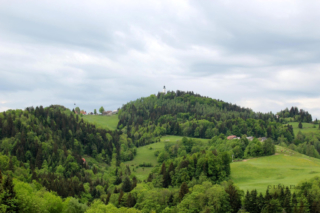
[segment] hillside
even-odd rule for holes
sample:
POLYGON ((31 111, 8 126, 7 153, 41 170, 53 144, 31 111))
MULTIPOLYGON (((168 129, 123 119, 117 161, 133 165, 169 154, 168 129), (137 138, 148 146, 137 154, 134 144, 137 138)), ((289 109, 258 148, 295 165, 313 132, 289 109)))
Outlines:
POLYGON ((160 136, 167 135, 175 135, 200 138, 211 138, 215 135, 223 134, 228 135, 233 134, 239 136, 245 134, 249 136, 262 137, 266 136, 276 140, 282 135, 290 142, 294 137, 291 125, 282 126, 277 120, 274 114, 268 113, 256 113, 249 109, 241 107, 221 101, 188 92, 177 91, 164 94, 153 95, 125 104, 120 110, 118 128, 124 130, 133 141, 137 147, 158 141, 160 136))
MULTIPOLYGON (((108 181, 113 181, 118 176, 113 173, 104 174, 105 167, 114 167, 120 164, 120 136, 118 132, 97 128, 93 125, 86 122, 78 116, 74 114, 69 110, 61 106, 52 106, 45 108, 41 107, 29 108, 25 110, 9 110, 0 114, 0 169, 4 175, 15 177, 21 181, 28 182, 38 181, 43 186, 50 190, 55 191, 61 197, 75 196, 85 201, 91 201, 96 197, 100 197, 101 192, 108 193, 108 181), (96 191, 96 186, 99 186, 104 190, 96 191), (102 180, 103 175, 106 179, 102 180), (94 159, 94 161, 87 160, 94 159)), ((122 143, 126 139, 122 136, 122 143)), ((125 176, 121 176, 117 178, 125 178, 125 176)))
POLYGON ((251 110, 196 94, 178 91, 165 94, 152 95, 124 105, 117 116, 78 116, 62 106, 39 107, 22 110, 9 110, 0 114, 0 182, 0 212, 4 209, 15 212, 72 212, 75 208, 77 212, 149 212, 228 212, 237 213, 242 206, 249 212, 261 212, 262 208, 272 208, 276 205, 279 211, 283 208, 290 212, 279 194, 286 194, 287 199, 293 200, 297 199, 304 204, 309 206, 309 212, 314 212, 311 205, 315 206, 318 201, 312 194, 317 192, 318 179, 314 176, 320 173, 320 161, 295 152, 291 149, 319 158, 320 136, 309 124, 303 122, 304 128, 311 134, 295 133, 297 123, 281 124, 274 114, 255 113, 251 110), (309 201, 304 200, 301 191, 288 188, 282 192, 275 190, 266 191, 269 185, 287 184, 293 185, 314 177, 309 188, 304 190, 309 201), (260 211, 249 205, 261 192, 257 205, 260 211), (241 137, 229 140, 227 136, 233 134, 241 137), (245 135, 257 137, 251 140, 245 135), (246 195, 242 190, 251 190, 246 195), (32 200, 39 200, 40 205, 32 200), (261 136, 269 137, 262 140, 261 136))

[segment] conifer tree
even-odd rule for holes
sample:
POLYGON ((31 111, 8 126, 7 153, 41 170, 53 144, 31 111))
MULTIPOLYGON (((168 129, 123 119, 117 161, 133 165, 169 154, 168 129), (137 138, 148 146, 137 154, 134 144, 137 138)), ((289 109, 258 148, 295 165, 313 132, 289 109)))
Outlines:
POLYGON ((303 127, 301 122, 300 120, 298 127, 298 128, 302 129, 303 127))
POLYGON ((136 202, 136 200, 134 196, 130 193, 128 195, 127 201, 127 205, 126 206, 130 208, 135 206, 136 202))
POLYGON ((173 194, 171 193, 168 200, 167 204, 170 208, 173 204, 173 194))
POLYGON ((261 212, 264 206, 264 198, 262 194, 263 193, 260 193, 258 199, 257 200, 257 204, 258 208, 257 206, 258 212, 261 212))
POLYGON ((289 187, 286 187, 285 194, 285 198, 282 205, 286 212, 291 212, 292 210, 291 197, 291 193, 289 187))
POLYGON ((165 162, 164 164, 163 162, 160 173, 161 174, 164 176, 165 176, 166 170, 165 162))
POLYGON ((122 189, 124 192, 130 192, 132 188, 132 185, 130 179, 126 176, 123 182, 122 189))
POLYGON ((186 182, 183 182, 180 188, 179 194, 180 202, 182 200, 185 195, 189 192, 188 186, 187 186, 186 182))
POLYGON ((14 171, 14 166, 12 160, 12 159, 10 156, 9 162, 8 169, 12 171, 13 173, 14 171))
POLYGON ((251 208, 251 197, 249 192, 248 189, 244 199, 244 209, 250 212, 251 208))
POLYGON ((36 167, 38 167, 40 169, 41 169, 42 163, 42 148, 40 147, 39 146, 36 158, 36 163, 35 161, 36 167))
POLYGON ((122 190, 120 190, 120 193, 118 199, 118 206, 120 207, 123 201, 123 196, 124 194, 122 190))
POLYGON ((147 179, 147 182, 152 182, 153 178, 153 177, 152 173, 150 173, 147 179))
POLYGON ((166 172, 163 177, 163 181, 162 184, 163 182, 163 187, 165 188, 169 188, 167 187, 171 184, 171 180, 170 175, 168 172, 166 172))
POLYGON ((237 213, 238 211, 241 207, 241 195, 232 182, 229 182, 227 188, 225 190, 228 194, 229 195, 229 199, 230 205, 232 209, 232 213, 237 213))
POLYGON ((18 202, 16 198, 16 194, 14 190, 14 186, 12 181, 12 177, 8 175, 3 185, 3 192, 2 199, 3 197, 2 204, 6 206, 7 206, 7 212, 18 212, 19 208, 18 207, 18 202))

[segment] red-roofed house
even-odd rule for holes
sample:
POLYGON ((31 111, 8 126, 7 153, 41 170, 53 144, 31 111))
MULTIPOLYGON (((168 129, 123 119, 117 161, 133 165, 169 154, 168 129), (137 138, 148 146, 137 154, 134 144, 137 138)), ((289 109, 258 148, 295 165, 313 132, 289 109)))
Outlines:
POLYGON ((236 138, 238 136, 232 135, 230 136, 228 136, 227 139, 230 140, 236 138))

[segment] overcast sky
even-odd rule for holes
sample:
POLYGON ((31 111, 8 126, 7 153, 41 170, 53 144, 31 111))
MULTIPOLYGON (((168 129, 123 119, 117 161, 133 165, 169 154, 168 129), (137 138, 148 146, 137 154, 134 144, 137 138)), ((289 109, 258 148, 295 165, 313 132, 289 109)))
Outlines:
POLYGON ((222 100, 263 112, 277 112, 287 107, 296 106, 307 110, 316 118, 320 118, 320 20, 320 2, 311 0, 306 1, 284 0, 239 0, 190 1, 172 0, 150 1, 111 1, 101 0, 81 1, 77 0, 33 1, 18 1, 0 0, 0 111, 33 106, 59 104, 72 109, 75 104, 89 113, 103 105, 106 110, 113 110, 132 100, 160 92, 165 84, 167 90, 193 91, 202 95, 222 100))

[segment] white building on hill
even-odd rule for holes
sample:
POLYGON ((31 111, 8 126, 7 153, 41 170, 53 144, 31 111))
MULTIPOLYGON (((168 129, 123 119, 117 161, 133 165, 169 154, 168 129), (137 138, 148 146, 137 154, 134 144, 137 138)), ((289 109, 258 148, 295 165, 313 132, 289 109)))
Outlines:
POLYGON ((163 91, 159 93, 163 93, 166 94, 166 87, 164 85, 163 90, 163 91))

